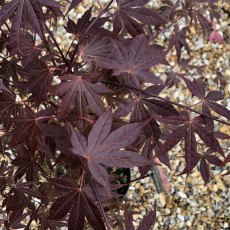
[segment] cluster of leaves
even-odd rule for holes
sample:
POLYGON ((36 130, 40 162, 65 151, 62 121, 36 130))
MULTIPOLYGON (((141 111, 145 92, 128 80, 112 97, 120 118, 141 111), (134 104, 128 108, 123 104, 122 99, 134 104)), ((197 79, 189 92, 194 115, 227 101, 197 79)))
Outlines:
MULTIPOLYGON (((223 91, 207 91, 202 78, 196 79, 180 73, 166 72, 167 78, 157 76, 152 68, 160 64, 169 66, 167 56, 176 47, 178 65, 186 66, 181 58, 184 51, 191 52, 186 38, 189 25, 194 24, 197 31, 203 31, 204 35, 210 32, 212 19, 218 17, 215 1, 207 0, 162 1, 160 9, 152 9, 146 5, 155 1, 147 0, 125 0, 107 1, 107 5, 102 3, 93 5, 77 20, 68 18, 72 12, 83 4, 82 0, 61 1, 49 0, 2 0, 0 4, 0 119, 1 125, 0 148, 1 154, 0 177, 2 208, 2 218, 0 222, 7 229, 15 229, 19 228, 30 229, 33 221, 37 223, 37 229, 57 229, 66 225, 70 230, 87 228, 88 224, 94 229, 111 229, 118 221, 117 215, 104 213, 121 198, 116 192, 119 186, 114 184, 115 176, 110 173, 110 168, 127 168, 138 167, 142 177, 146 175, 152 166, 155 158, 170 168, 170 159, 168 152, 180 142, 185 142, 184 155, 186 166, 182 173, 189 174, 199 162, 201 174, 206 184, 210 178, 209 164, 221 166, 229 162, 229 157, 220 144, 219 139, 228 139, 229 135, 216 131, 214 123, 218 122, 230 125, 225 120, 230 120, 230 112, 218 102, 224 98, 223 91), (163 97, 168 88, 177 87, 179 81, 183 82, 194 97, 199 101, 194 110, 193 105, 182 105, 163 97), (58 43, 55 34, 60 19, 66 24, 63 28, 63 41, 66 33, 72 34, 72 42, 67 50, 58 43), (155 42, 168 27, 173 29, 167 45, 163 47, 155 42), (209 11, 210 17, 205 18, 204 9, 209 11), (179 20, 185 20, 185 26, 181 28, 179 20)), ((156 218, 156 206, 140 222, 138 229, 145 230, 150 229, 156 218)), ((125 207, 125 230, 134 229, 131 212, 125 207)), ((123 209, 121 205, 117 205, 117 209, 123 209)))

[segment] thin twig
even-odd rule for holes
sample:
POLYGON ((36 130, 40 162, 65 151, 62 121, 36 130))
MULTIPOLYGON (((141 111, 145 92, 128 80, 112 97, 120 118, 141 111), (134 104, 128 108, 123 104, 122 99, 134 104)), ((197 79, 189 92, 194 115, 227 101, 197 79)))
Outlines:
POLYGON ((70 50, 76 38, 76 36, 74 36, 73 40, 72 40, 70 45, 66 53, 65 58, 67 58, 70 52, 70 50))
POLYGON ((62 59, 66 65, 67 67, 68 65, 68 63, 64 55, 57 42, 53 34, 49 29, 47 25, 45 23, 45 27, 48 33, 52 39, 61 56, 62 58, 62 59))
POLYGON ((230 126, 230 123, 224 121, 219 119, 218 117, 210 115, 208 115, 193 109, 188 106, 183 105, 176 102, 174 102, 165 98, 159 96, 146 92, 143 90, 130 86, 115 82, 107 81, 99 81, 102 83, 107 84, 111 84, 116 85, 121 87, 121 86, 128 89, 137 91, 141 93, 158 99, 169 103, 177 106, 186 110, 188 110, 192 112, 196 113, 209 118, 219 122, 226 125, 230 126))

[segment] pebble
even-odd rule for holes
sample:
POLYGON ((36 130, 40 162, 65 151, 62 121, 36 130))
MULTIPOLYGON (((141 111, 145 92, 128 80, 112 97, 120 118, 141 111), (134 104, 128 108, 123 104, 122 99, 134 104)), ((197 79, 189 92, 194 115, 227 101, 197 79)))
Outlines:
POLYGON ((145 179, 140 179, 140 183, 143 184, 145 183, 145 179))
POLYGON ((204 211, 202 212, 206 211, 206 208, 205 207, 200 207, 200 211, 204 211))
POLYGON ((148 183, 144 183, 143 185, 145 189, 148 189, 149 187, 148 183))
POLYGON ((180 221, 184 222, 184 216, 180 215, 177 216, 180 221))
POLYGON ((210 217, 210 218, 214 216, 215 216, 215 212, 213 210, 209 209, 207 212, 208 217, 210 217))
POLYGON ((138 190, 140 188, 140 184, 138 183, 136 183, 135 188, 136 189, 138 190))
POLYGON ((135 189, 135 187, 131 186, 129 186, 129 190, 132 191, 136 190, 135 189))
POLYGON ((192 222, 191 221, 187 221, 186 224, 186 226, 191 227, 192 226, 192 222))
POLYGON ((190 205, 194 207, 198 207, 199 205, 196 201, 192 201, 191 200, 190 205))
POLYGON ((217 185, 218 189, 223 190, 227 189, 226 188, 225 185, 224 185, 222 180, 221 179, 220 175, 216 176, 217 185))
POLYGON ((145 190, 146 189, 142 186, 140 186, 139 190, 140 194, 144 194, 145 190))
POLYGON ((181 198, 182 198, 186 199, 187 197, 187 196, 184 192, 180 191, 177 193, 181 198))
POLYGON ((217 185, 213 185, 212 187, 212 191, 215 192, 219 191, 218 190, 218 186, 217 185))

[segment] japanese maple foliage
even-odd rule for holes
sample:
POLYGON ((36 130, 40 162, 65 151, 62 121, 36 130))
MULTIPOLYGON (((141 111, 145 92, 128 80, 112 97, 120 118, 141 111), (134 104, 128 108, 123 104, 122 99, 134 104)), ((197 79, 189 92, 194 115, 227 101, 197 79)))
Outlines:
MULTIPOLYGON (((219 124, 230 125, 230 111, 221 103, 225 93, 218 89, 209 91, 201 66, 189 66, 189 58, 185 60, 192 52, 187 37, 190 26, 194 26, 197 33, 207 39, 212 30, 212 20, 218 20, 218 8, 214 0, 178 1, 162 0, 158 8, 151 8, 152 0, 125 0, 95 1, 84 8, 86 2, 82 0, 2 0, 0 4, 0 129, 0 149, 1 153, 0 176, 0 197, 2 205, 0 225, 7 229, 31 229, 31 224, 36 222, 36 229, 59 229, 64 226, 71 230, 92 229, 111 229, 120 223, 117 212, 106 212, 114 206, 118 212, 124 212, 123 227, 127 230, 135 230, 132 220, 132 212, 119 203, 121 199, 117 189, 120 185, 115 184, 111 168, 138 168, 142 177, 146 176, 157 158, 164 165, 171 167, 169 151, 182 142, 184 146, 185 167, 181 174, 190 174, 194 168, 198 167, 205 184, 211 180, 210 165, 222 167, 229 162, 229 155, 220 140, 230 139, 228 135, 217 130, 219 124), (190 92, 190 104, 182 104, 172 100, 168 90, 173 87, 177 90, 180 83, 190 92), (168 59, 175 48, 176 58, 179 71, 175 72, 168 59), (68 47, 59 42, 56 33, 61 28, 63 42, 67 40, 66 33, 70 35, 68 47), (165 45, 159 44, 159 39, 166 30, 171 33, 165 45), (184 71, 192 68, 199 73, 201 77, 192 77, 184 71), (72 12, 81 9, 86 9, 77 18, 72 16, 72 12), (167 71, 159 76, 156 69, 159 65, 167 71)), ((149 230, 156 220, 156 203, 139 225, 138 230, 149 230)))

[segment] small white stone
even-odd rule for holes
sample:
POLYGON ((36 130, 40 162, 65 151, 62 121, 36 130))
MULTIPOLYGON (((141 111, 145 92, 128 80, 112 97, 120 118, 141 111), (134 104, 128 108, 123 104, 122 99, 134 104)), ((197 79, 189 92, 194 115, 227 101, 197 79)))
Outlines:
POLYGON ((198 206, 198 203, 194 201, 192 201, 190 202, 191 206, 196 207, 198 206))
POLYGON ((130 191, 134 191, 135 189, 135 187, 131 186, 129 188, 130 191))
POLYGON ((228 229, 229 227, 229 225, 226 221, 224 224, 224 229, 228 229))
POLYGON ((210 217, 210 218, 214 216, 216 214, 212 211, 214 210, 209 209, 207 212, 208 217, 210 217))
POLYGON ((140 183, 143 184, 145 183, 145 180, 144 179, 140 179, 140 183))
POLYGON ((186 199, 187 197, 187 195, 183 192, 179 191, 178 194, 179 197, 186 199))

